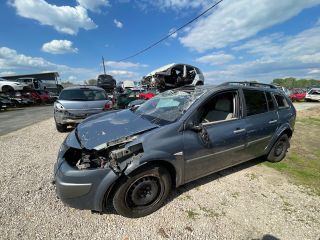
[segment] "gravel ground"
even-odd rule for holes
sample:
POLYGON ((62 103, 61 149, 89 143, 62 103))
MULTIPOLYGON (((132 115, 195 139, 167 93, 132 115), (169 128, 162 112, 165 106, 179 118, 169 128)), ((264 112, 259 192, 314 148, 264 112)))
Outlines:
POLYGON ((174 191, 165 206, 152 215, 138 219, 127 219, 113 213, 101 215, 74 209, 65 206, 56 198, 54 186, 50 184, 52 179, 53 165, 56 159, 58 149, 66 134, 60 134, 55 130, 53 118, 0 137, 0 188, 0 239, 167 239, 273 239, 268 237, 274 237, 282 239, 320 239, 320 197, 309 195, 306 189, 294 185, 287 181, 285 176, 269 168, 260 165, 256 165, 257 161, 247 163, 218 173, 186 185, 174 191))

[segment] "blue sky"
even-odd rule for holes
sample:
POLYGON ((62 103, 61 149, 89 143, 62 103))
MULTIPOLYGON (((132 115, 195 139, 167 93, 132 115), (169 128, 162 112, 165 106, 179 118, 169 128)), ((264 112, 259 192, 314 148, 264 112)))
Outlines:
POLYGON ((81 83, 85 80, 97 77, 103 70, 101 64, 101 56, 104 56, 108 73, 112 75, 118 80, 138 80, 154 69, 169 63, 187 63, 197 66, 204 72, 207 83, 220 83, 224 81, 249 80, 257 80, 263 82, 271 82, 273 78, 285 77, 310 78, 320 79, 320 0, 224 0, 219 7, 205 15, 199 20, 154 48, 141 55, 123 62, 116 61, 133 54, 151 44, 194 17, 214 2, 207 0, 192 1, 184 0, 156 0, 152 1, 142 0, 71 0, 67 1, 47 0, 6 0, 0 2, 0 76, 50 71, 58 71, 63 81, 68 80, 81 83))

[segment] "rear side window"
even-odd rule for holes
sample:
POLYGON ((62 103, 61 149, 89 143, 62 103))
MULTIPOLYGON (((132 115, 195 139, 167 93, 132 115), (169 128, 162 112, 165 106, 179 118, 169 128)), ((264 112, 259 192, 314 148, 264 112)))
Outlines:
POLYGON ((244 89, 243 91, 245 99, 246 106, 246 110, 247 116, 249 116, 266 112, 268 111, 267 103, 265 95, 263 91, 255 90, 248 90, 244 89))
POLYGON ((277 104, 279 108, 285 108, 289 107, 289 105, 287 101, 284 96, 283 96, 279 94, 274 94, 274 96, 276 100, 277 104))
POLYGON ((268 103, 269 111, 271 111, 275 110, 275 106, 274 102, 272 98, 272 96, 270 92, 266 92, 267 101, 268 103))

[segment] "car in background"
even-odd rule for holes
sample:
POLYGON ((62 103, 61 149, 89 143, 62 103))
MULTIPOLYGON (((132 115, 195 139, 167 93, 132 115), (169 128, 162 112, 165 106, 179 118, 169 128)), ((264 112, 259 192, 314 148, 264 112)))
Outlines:
POLYGON ((292 89, 290 92, 289 97, 291 100, 292 101, 302 101, 304 100, 306 95, 306 91, 305 91, 301 89, 292 89))
POLYGON ((59 132, 64 132, 67 130, 67 126, 74 126, 89 116, 102 112, 106 110, 111 110, 113 106, 112 101, 108 98, 104 89, 98 87, 92 86, 77 86, 75 87, 69 87, 64 89, 60 94, 58 100, 54 104, 54 116, 56 127, 59 132))
POLYGON ((113 76, 105 74, 102 74, 98 76, 97 81, 97 87, 103 88, 106 92, 113 92, 116 86, 116 81, 113 77, 113 76))
POLYGON ((117 93, 116 98, 116 103, 118 108, 122 109, 127 108, 129 103, 140 98, 140 94, 142 93, 143 89, 137 88, 138 89, 135 88, 131 89, 125 89, 123 92, 117 93))
POLYGON ((20 82, 5 80, 7 79, 0 78, 0 92, 8 92, 19 91, 24 90, 27 86, 27 85, 19 83, 20 82))
POLYGON ((21 83, 22 84, 23 84, 27 85, 30 89, 39 90, 44 90, 45 88, 45 86, 41 80, 39 79, 34 78, 30 77, 26 77, 22 78, 19 78, 14 81, 21 83))
POLYGON ((294 129, 296 115, 296 111, 292 103, 285 94, 272 85, 244 83, 237 85, 227 83, 216 87, 206 86, 198 86, 194 88, 180 88, 166 91, 145 102, 141 107, 100 114, 85 120, 67 136, 60 149, 54 169, 54 174, 57 196, 66 204, 72 207, 102 212, 109 208, 108 203, 112 203, 118 214, 132 218, 145 216, 159 209, 165 201, 173 187, 177 187, 202 177, 261 156, 271 162, 278 162, 285 158, 294 129))
POLYGON ((156 87, 162 91, 179 87, 187 85, 195 86, 204 84, 204 76, 200 69, 196 67, 186 64, 176 64, 172 63, 174 64, 169 64, 159 68, 151 72, 146 76, 142 79, 142 85, 147 85, 150 87, 156 87))
POLYGON ((290 90, 285 87, 279 85, 275 85, 276 87, 284 92, 286 96, 289 96, 291 92, 290 91, 290 90))
POLYGON ((9 97, 5 96, 0 96, 0 109, 4 109, 4 110, 8 108, 15 107, 15 103, 12 101, 11 100, 9 97))
POLYGON ((313 88, 309 90, 306 95, 305 98, 306 101, 320 101, 320 88, 313 88))

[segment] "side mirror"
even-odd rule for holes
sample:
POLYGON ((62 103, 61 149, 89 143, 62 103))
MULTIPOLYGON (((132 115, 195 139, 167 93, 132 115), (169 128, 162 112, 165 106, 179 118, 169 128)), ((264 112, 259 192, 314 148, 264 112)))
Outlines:
POLYGON ((185 130, 191 130, 197 132, 198 132, 202 131, 203 127, 202 124, 197 125, 193 122, 189 122, 185 124, 185 130))

